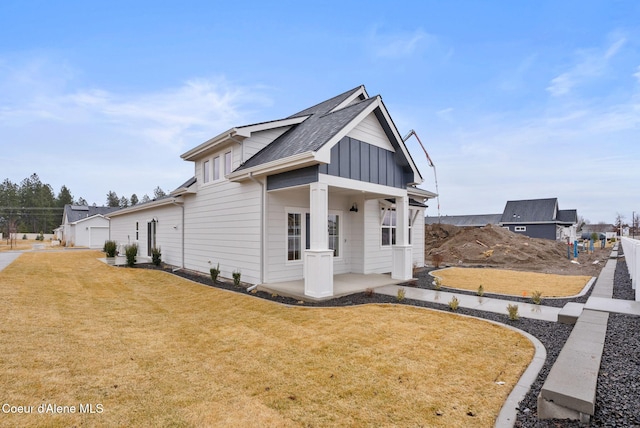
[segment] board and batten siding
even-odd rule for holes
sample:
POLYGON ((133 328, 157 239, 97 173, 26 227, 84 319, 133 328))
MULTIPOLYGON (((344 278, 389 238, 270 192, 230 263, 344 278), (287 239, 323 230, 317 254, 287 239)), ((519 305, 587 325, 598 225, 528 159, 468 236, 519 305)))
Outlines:
POLYGON ((185 268, 208 274, 211 268, 220 267, 222 277, 231 278, 234 271, 240 271, 242 281, 252 283, 260 283, 260 262, 261 188, 258 184, 251 182, 237 183, 225 180, 205 186, 201 186, 196 195, 185 195, 185 268))
POLYGON ((390 151, 395 152, 395 150, 388 138, 380 123, 374 114, 371 113, 363 119, 356 127, 347 134, 347 136, 390 151))

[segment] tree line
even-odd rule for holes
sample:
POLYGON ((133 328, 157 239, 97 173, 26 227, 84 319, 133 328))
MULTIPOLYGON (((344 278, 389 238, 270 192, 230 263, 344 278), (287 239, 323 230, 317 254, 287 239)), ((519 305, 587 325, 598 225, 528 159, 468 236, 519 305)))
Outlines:
MULTIPOLYGON (((35 173, 16 184, 6 177, 0 184, 0 230, 6 238, 12 233, 22 234, 27 233, 52 233, 54 229, 62 224, 64 205, 89 205, 87 201, 82 197, 75 199, 67 185, 62 185, 56 196, 52 186, 41 181, 38 175, 35 173)), ((151 201, 150 197, 145 194, 140 200, 135 193, 130 198, 120 197, 113 191, 109 191, 106 195, 106 206, 115 207, 125 207, 151 201)), ((156 199, 167 195, 160 187, 156 187, 153 194, 156 199)))

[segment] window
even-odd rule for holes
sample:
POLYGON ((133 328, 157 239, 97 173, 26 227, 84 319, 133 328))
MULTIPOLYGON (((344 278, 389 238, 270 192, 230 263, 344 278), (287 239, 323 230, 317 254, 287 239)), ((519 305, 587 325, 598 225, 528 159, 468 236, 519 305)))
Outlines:
POLYGON ((526 230, 526 226, 515 226, 514 229, 515 232, 525 232, 526 230))
POLYGON ((333 257, 339 257, 340 253, 339 244, 340 239, 339 234, 339 215, 335 214, 329 214, 328 219, 328 245, 329 249, 333 250, 333 257))
POLYGON ((302 232, 301 213, 288 213, 287 216, 288 223, 287 228, 287 260, 291 261, 296 260, 301 260, 302 236, 302 232))
POLYGON ((224 161, 225 163, 224 168, 224 172, 225 176, 231 173, 232 163, 232 153, 231 151, 224 153, 224 161))
MULTIPOLYGON (((310 216, 309 212, 287 212, 287 261, 297 261, 302 260, 302 249, 310 249, 310 216), (302 222, 303 218, 304 213, 304 223, 302 222)), ((341 253, 340 244, 340 214, 331 212, 328 216, 328 248, 333 251, 333 257, 340 257, 341 253)))
POLYGON ((381 227, 381 245, 385 246, 396 245, 396 214, 395 209, 388 209, 382 208, 382 215, 383 217, 381 227))
POLYGON ((209 160, 205 160, 203 164, 203 182, 205 183, 209 182, 210 178, 210 162, 209 160))
POLYGON ((213 180, 215 181, 220 179, 220 156, 216 156, 213 160, 213 180))

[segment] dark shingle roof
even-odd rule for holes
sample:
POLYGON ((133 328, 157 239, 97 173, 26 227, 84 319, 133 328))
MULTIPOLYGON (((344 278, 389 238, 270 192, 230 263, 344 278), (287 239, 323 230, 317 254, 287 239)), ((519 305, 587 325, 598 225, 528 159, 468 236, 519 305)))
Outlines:
POLYGON ((547 222, 551 222, 555 220, 557 204, 557 198, 550 198, 548 199, 525 200, 513 201, 508 201, 503 212, 501 223, 524 223, 547 222))
POLYGON ((303 110, 288 117, 291 118, 321 113, 321 114, 326 113, 332 110, 351 96, 363 87, 362 85, 357 87, 336 96, 328 100, 326 100, 313 106, 303 110))
POLYGON ((569 209, 571 210, 558 210, 557 218, 558 222, 562 223, 566 223, 573 224, 578 222, 577 210, 573 209, 569 209))
POLYGON ((297 114, 312 115, 301 123, 294 126, 241 165, 237 170, 244 169, 303 153, 318 150, 359 114, 378 98, 374 97, 350 105, 337 111, 330 112, 356 90, 353 90, 312 107, 297 114))
POLYGON ((486 214, 482 215, 459 215, 435 217, 425 217, 425 224, 435 224, 440 223, 458 226, 461 227, 482 227, 491 224, 496 225, 501 221, 502 214, 486 214))
POLYGON ((121 208, 117 207, 101 207, 78 205, 70 205, 66 204, 64 210, 66 217, 68 223, 73 223, 80 220, 97 215, 105 215, 117 210, 121 208))

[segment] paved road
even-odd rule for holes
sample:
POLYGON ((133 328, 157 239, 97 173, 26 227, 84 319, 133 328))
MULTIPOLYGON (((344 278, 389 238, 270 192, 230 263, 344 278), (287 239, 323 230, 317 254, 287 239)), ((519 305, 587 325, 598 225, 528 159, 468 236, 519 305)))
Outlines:
POLYGON ((0 252, 0 271, 10 264, 21 255, 21 252, 0 252))

